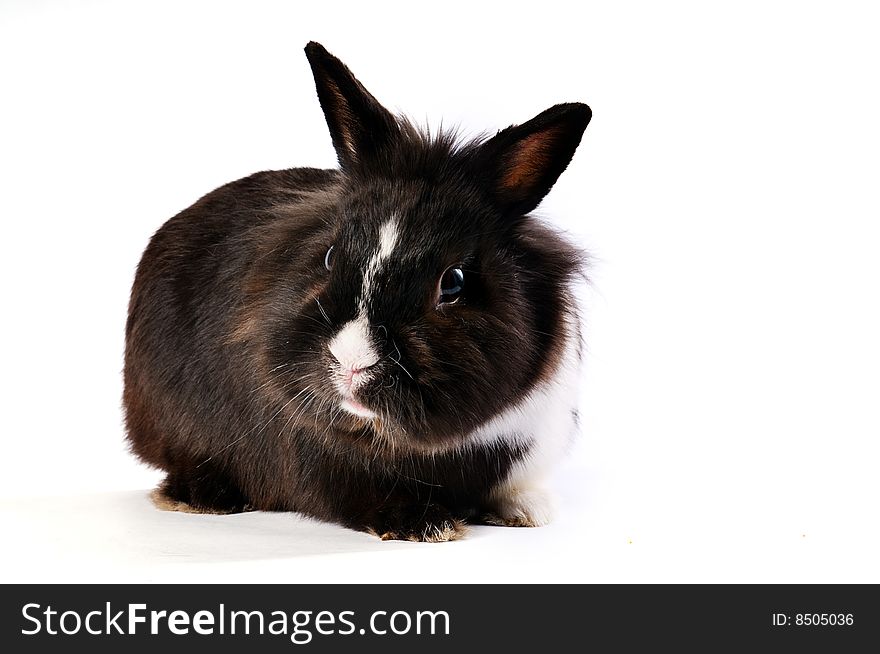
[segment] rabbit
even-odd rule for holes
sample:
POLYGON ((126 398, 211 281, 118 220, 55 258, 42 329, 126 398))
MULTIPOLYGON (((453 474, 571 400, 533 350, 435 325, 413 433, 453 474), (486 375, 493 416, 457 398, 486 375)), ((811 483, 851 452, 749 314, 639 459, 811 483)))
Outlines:
POLYGON ((247 511, 291 511, 388 539, 435 542, 459 539, 471 523, 529 527, 546 524, 551 518, 550 500, 541 485, 551 465, 563 455, 577 429, 577 372, 581 361, 580 318, 573 287, 583 275, 585 254, 555 230, 530 215, 569 163, 593 114, 585 103, 557 104, 522 124, 463 143, 448 133, 432 134, 385 110, 341 61, 313 41, 305 48, 340 169, 299 168, 259 172, 216 189, 166 222, 151 238, 135 274, 126 327, 123 400, 128 443, 135 456, 167 473, 151 498, 162 509, 223 514, 247 511))

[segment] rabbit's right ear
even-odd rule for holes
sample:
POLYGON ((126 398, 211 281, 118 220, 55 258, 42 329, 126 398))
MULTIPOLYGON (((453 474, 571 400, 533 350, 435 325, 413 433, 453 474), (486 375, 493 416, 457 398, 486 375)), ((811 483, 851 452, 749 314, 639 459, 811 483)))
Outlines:
POLYGON ((304 49, 313 72, 320 104, 323 110, 342 170, 354 168, 368 160, 390 142, 399 132, 396 119, 363 86, 345 65, 318 43, 310 42, 304 49))

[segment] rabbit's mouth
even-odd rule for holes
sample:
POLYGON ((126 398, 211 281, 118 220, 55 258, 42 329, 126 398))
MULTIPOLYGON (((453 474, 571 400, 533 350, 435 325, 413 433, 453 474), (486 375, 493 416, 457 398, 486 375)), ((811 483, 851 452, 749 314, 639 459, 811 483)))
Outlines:
POLYGON ((352 396, 344 397, 341 403, 341 407, 351 413, 359 417, 370 419, 376 418, 377 414, 359 402, 352 396))
POLYGON ((372 368, 351 368, 347 366, 338 366, 334 373, 334 385, 341 398, 340 406, 348 412, 362 418, 373 419, 377 417, 376 413, 366 406, 358 396, 358 391, 371 381, 375 375, 372 368))

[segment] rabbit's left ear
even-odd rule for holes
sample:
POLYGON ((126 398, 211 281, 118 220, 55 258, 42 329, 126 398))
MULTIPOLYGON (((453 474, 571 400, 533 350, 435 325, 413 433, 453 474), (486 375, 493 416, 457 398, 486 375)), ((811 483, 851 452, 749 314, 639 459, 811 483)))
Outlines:
POLYGON ((590 108, 581 102, 555 105, 525 123, 505 129, 479 147, 475 154, 475 175, 483 180, 502 212, 507 215, 522 215, 534 209, 549 191, 570 162, 592 115, 590 108))
POLYGON ((399 132, 396 120, 363 86, 340 60, 332 55, 320 43, 310 42, 304 50, 312 69, 321 106, 323 110, 340 164, 343 169, 350 169, 367 160, 391 141, 399 132))

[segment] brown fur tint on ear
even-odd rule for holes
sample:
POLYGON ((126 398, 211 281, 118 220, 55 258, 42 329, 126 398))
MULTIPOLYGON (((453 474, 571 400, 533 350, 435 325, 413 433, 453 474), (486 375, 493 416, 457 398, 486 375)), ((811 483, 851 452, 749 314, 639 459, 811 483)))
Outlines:
POLYGON ((534 209, 549 191, 571 160, 591 117, 591 111, 587 105, 579 103, 568 103, 554 106, 523 124, 505 129, 481 146, 476 161, 478 166, 488 171, 491 190, 501 210, 506 214, 524 214, 534 209))
POLYGON ((511 191, 529 185, 541 172, 547 165, 549 160, 553 135, 549 133, 538 133, 529 136, 518 143, 510 154, 507 162, 507 166, 499 182, 500 188, 504 191, 511 191))
POLYGON ((338 116, 338 123, 336 127, 338 132, 339 145, 350 153, 353 157, 357 155, 354 138, 350 128, 353 121, 351 112, 346 100, 339 88, 333 81, 327 81, 327 90, 333 99, 333 104, 336 108, 338 116))

